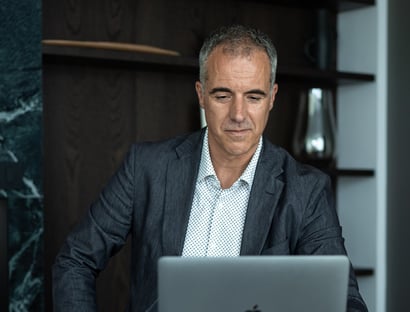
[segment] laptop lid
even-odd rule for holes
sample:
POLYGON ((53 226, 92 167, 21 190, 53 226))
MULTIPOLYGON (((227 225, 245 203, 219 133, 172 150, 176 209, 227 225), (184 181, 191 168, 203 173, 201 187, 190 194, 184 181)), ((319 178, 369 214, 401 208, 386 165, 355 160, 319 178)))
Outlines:
POLYGON ((346 307, 349 270, 349 262, 347 256, 243 256, 226 258, 200 258, 166 257, 161 258, 158 263, 158 284, 159 312, 208 312, 212 311, 235 312, 297 312, 304 311, 327 312, 345 312, 346 307))

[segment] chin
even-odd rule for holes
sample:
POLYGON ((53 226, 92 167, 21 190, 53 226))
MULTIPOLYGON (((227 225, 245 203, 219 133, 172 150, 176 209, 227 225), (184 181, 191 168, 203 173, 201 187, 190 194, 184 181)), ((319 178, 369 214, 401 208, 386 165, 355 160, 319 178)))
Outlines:
POLYGON ((233 156, 241 156, 247 154, 252 149, 249 147, 232 147, 227 149, 230 155, 231 154, 233 156))

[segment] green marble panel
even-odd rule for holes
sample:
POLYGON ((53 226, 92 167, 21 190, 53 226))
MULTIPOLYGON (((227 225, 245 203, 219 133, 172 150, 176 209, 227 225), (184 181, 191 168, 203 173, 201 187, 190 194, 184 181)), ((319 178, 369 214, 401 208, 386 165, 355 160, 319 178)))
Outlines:
POLYGON ((0 4, 0 144, 0 160, 5 165, 0 168, 18 168, 22 170, 8 171, 7 175, 12 174, 12 178, 21 182, 17 184, 7 184, 4 174, 0 175, 1 183, 0 196, 7 198, 8 248, 8 301, 9 311, 44 311, 43 268, 43 236, 42 143, 41 48, 41 0, 25 1, 3 0, 0 4), (16 166, 7 166, 7 162, 11 163, 16 166))

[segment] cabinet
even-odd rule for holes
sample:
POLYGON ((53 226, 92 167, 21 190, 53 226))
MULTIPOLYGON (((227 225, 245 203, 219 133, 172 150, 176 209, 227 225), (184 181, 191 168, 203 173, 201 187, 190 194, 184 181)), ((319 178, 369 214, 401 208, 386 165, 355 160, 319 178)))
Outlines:
MULTIPOLYGON (((348 115, 338 107, 345 105, 344 90, 360 90, 375 82, 373 70, 339 67, 335 61, 326 71, 316 69, 306 58, 303 52, 305 44, 314 34, 316 9, 325 8, 329 10, 333 25, 344 26, 339 17, 375 4, 373 0, 337 1, 284 1, 199 1, 177 0, 172 2, 159 0, 121 1, 56 1, 44 0, 43 5, 43 39, 52 39, 124 42, 144 44, 177 51, 181 56, 173 56, 68 46, 43 45, 45 145, 45 221, 46 267, 50 267, 61 243, 69 230, 75 224, 120 162, 132 141, 155 140, 198 129, 200 125, 198 108, 194 87, 198 69, 197 54, 204 36, 220 24, 243 23, 260 28, 271 36, 278 50, 279 60, 277 80, 280 86, 275 106, 265 133, 274 142, 290 150, 290 146, 299 91, 308 86, 325 86, 337 91, 338 113, 342 118, 338 128, 349 127, 348 115)), ((352 164, 344 160, 343 137, 339 147, 342 156, 337 168, 330 168, 330 173, 338 178, 337 188, 338 208, 344 221, 348 224, 345 234, 349 241, 357 241, 357 227, 364 226, 363 219, 345 208, 346 189, 361 181, 374 180, 374 162, 370 165, 366 162, 352 164)), ((128 282, 127 270, 129 247, 128 243, 98 280, 98 302, 105 311, 123 310, 128 282), (114 292, 117 296, 105 296, 114 292)), ((374 262, 358 260, 355 266, 358 274, 363 276, 366 293, 374 294, 374 262)), ((51 284, 49 274, 46 279, 46 305, 51 308, 51 284)), ((354 259, 360 259, 360 244, 367 244, 367 238, 359 240, 357 250, 354 246, 354 259)), ((343 49, 340 39, 338 51, 343 49)), ((361 105, 360 101, 355 101, 353 105, 361 105)))

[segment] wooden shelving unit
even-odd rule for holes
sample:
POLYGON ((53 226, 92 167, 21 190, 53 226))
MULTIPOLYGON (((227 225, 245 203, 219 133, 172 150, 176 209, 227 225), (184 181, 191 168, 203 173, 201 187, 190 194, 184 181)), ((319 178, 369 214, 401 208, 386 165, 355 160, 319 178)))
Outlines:
MULTIPOLYGON (((45 63, 83 63, 107 66, 134 68, 139 70, 160 71, 185 72, 190 72, 194 73, 198 72, 198 61, 196 57, 161 55, 148 53, 124 51, 106 49, 53 45, 43 44, 43 58, 45 63)), ((277 79, 282 82, 289 82, 296 83, 301 82, 308 84, 334 87, 340 85, 370 82, 374 81, 374 75, 365 73, 360 73, 333 71, 325 71, 309 68, 292 68, 283 66, 278 68, 277 79)), ((370 169, 342 169, 333 168, 324 170, 332 176, 374 176, 374 171, 370 169)))
MULTIPOLYGON (((277 73, 277 81, 283 86, 281 93, 284 110, 281 120, 276 120, 269 134, 273 137, 278 136, 287 144, 294 116, 293 105, 298 99, 294 91, 306 86, 329 87, 365 85, 376 81, 373 73, 342 71, 317 69, 304 58, 303 47, 313 34, 316 13, 312 10, 329 9, 334 19, 337 13, 375 5, 375 0, 247 0, 222 2, 218 1, 196 1, 181 0, 169 2, 157 0, 149 1, 124 1, 115 6, 102 6, 100 2, 94 1, 76 2, 69 8, 62 2, 46 1, 43 6, 43 39, 98 40, 130 42, 134 40, 179 51, 180 55, 176 56, 108 49, 49 45, 44 43, 42 52, 44 67, 45 155, 45 180, 46 200, 45 219, 46 267, 50 267, 62 239, 70 226, 66 220, 77 220, 83 213, 90 201, 97 193, 93 186, 103 182, 125 153, 129 143, 152 135, 155 139, 176 132, 186 132, 199 128, 199 115, 192 83, 198 72, 198 62, 196 52, 205 34, 219 24, 231 22, 246 22, 267 32, 278 42, 278 51, 282 51, 277 73), (249 8, 257 10, 257 14, 249 15, 249 8)), ((129 249, 123 248, 124 253, 117 256, 99 279, 99 305, 106 311, 125 310, 127 289, 129 249)), ((328 170, 332 177, 373 177, 376 173, 371 169, 332 168, 328 170)), ((356 276, 377 276, 370 262, 354 263, 356 276)), ((47 297, 46 306, 51 307, 51 277, 46 275, 47 297)), ((356 214, 352 213, 349 218, 357 220, 356 214)))

